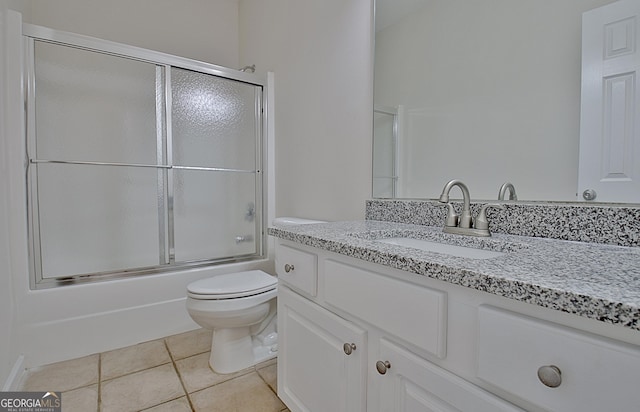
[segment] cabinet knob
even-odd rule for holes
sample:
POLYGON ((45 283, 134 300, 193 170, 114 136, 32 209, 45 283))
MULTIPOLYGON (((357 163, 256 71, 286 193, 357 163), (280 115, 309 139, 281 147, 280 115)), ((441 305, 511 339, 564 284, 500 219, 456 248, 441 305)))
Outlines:
POLYGON ((290 264, 285 264, 284 267, 285 272, 288 273, 294 270, 294 265, 290 264))
POLYGON ((376 368, 379 374, 383 375, 386 374, 387 370, 391 368, 390 362, 388 361, 377 361, 376 364, 376 368))
POLYGON ((561 371, 557 366, 553 365, 546 365, 539 368, 537 372, 538 377, 541 382, 545 385, 551 388, 555 388, 559 386, 562 382, 561 371))
POLYGON ((344 343, 343 348, 344 352, 346 355, 350 355, 352 352, 356 350, 356 345, 353 343, 344 343))

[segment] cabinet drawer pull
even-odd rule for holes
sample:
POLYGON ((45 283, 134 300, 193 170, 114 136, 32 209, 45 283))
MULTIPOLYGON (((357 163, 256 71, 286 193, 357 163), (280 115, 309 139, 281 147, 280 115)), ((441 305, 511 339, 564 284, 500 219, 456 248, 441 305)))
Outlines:
POLYGON ((290 264, 285 264, 284 267, 285 272, 288 273, 294 270, 294 265, 290 264))
POLYGON ((344 343, 343 348, 344 352, 346 355, 350 355, 352 352, 356 350, 356 345, 353 343, 344 343))
POLYGON ((547 365, 539 368, 537 372, 539 380, 546 386, 551 388, 555 388, 559 386, 562 382, 561 371, 557 366, 553 365, 547 365))
POLYGON ((383 375, 386 374, 387 370, 391 368, 390 362, 388 361, 377 361, 376 364, 376 368, 379 374, 383 375))

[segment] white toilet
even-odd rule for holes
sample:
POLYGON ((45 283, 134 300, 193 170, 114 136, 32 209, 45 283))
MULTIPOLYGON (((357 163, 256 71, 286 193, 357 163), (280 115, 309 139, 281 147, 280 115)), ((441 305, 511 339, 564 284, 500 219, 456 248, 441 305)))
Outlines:
POLYGON ((194 321, 204 328, 213 330, 212 346, 209 364, 216 373, 226 374, 236 372, 277 356, 276 304, 277 286, 277 278, 259 270, 225 274, 197 281, 188 285, 187 310, 194 321))
MULTIPOLYGON (((213 330, 212 346, 209 364, 215 372, 223 374, 233 373, 277 356, 277 321, 276 312, 277 278, 259 270, 225 274, 193 282, 187 286, 187 310, 194 321, 204 328, 213 330)), ((323 221, 284 217, 274 219, 273 224, 277 226, 286 226, 316 223, 323 223, 323 221)))

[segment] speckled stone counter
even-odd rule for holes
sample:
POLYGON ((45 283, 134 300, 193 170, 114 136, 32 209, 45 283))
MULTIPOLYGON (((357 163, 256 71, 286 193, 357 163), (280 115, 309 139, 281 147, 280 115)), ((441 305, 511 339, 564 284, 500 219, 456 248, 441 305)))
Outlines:
POLYGON ((505 297, 633 329, 640 330, 640 248, 520 236, 496 233, 491 238, 482 238, 445 234, 440 227, 368 220, 366 221, 338 222, 269 228, 269 234, 278 238, 329 251, 505 297), (486 259, 469 259, 383 243, 375 240, 391 237, 408 237, 503 252, 502 256, 486 259))
MULTIPOLYGON (((502 209, 489 208, 487 212, 490 228, 493 233, 498 233, 586 242, 590 242, 624 246, 640 246, 640 205, 626 204, 597 204, 572 202, 518 202, 501 202, 502 209)), ((443 224, 446 213, 445 204, 432 200, 373 199, 366 202, 366 220, 374 220, 434 226, 443 224)), ((480 207, 488 202, 477 201, 471 204, 473 216, 477 216, 480 207)), ((452 202, 459 212, 461 204, 456 201, 452 202)))

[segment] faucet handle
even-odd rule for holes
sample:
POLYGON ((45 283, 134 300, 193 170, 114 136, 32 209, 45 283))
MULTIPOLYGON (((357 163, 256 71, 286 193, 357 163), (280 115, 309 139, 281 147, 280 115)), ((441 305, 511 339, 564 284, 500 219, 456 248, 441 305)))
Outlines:
POLYGON ((450 227, 457 227, 459 222, 459 216, 455 211, 454 206, 450 203, 446 203, 447 209, 448 207, 447 215, 445 221, 445 226, 450 227))
POLYGON ((501 204, 490 204, 492 203, 483 205, 475 221, 474 227, 477 229, 488 229, 488 225, 489 225, 486 214, 486 210, 491 207, 503 209, 506 208, 501 204))

